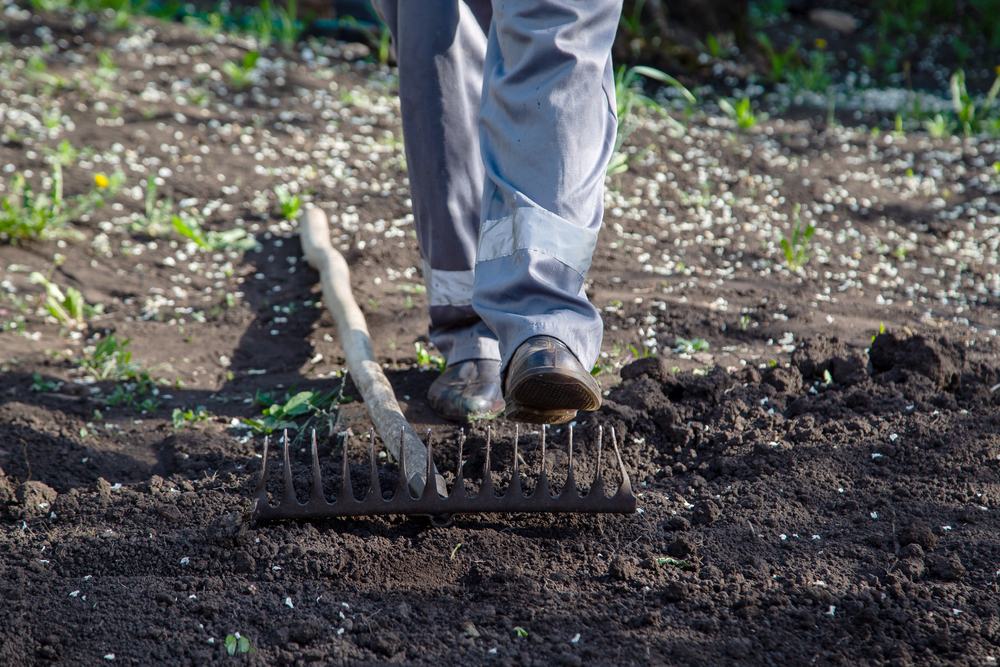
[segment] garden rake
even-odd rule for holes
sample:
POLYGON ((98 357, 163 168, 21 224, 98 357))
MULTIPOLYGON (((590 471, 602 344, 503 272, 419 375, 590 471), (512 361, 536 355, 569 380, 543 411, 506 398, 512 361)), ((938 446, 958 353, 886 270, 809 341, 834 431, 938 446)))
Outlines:
POLYGON ((316 432, 310 434, 311 492, 307 501, 299 502, 293 480, 291 446, 287 431, 281 437, 283 490, 272 505, 267 491, 270 439, 265 437, 261 475, 255 493, 254 516, 257 520, 304 519, 395 514, 445 517, 460 513, 520 513, 525 512, 568 513, 633 513, 637 502, 619 449, 617 432, 611 428, 611 440, 621 481, 612 495, 607 495, 601 468, 604 444, 604 427, 597 426, 595 474, 585 495, 577 487, 573 458, 573 427, 569 428, 567 476, 559 492, 555 493, 545 464, 546 428, 542 429, 540 444, 540 471, 529 494, 521 479, 518 429, 514 430, 512 476, 504 491, 498 494, 491 470, 492 428, 487 428, 483 470, 477 492, 470 494, 463 476, 465 433, 460 434, 457 472, 451 488, 435 466, 429 432, 426 447, 403 415, 390 384, 375 358, 366 321, 351 292, 349 267, 341 254, 331 247, 327 217, 318 207, 307 206, 300 219, 300 236, 306 260, 319 272, 325 302, 336 323, 350 375, 359 390, 375 428, 369 434, 367 449, 369 484, 362 498, 356 497, 350 473, 349 434, 343 438, 340 489, 333 501, 325 495, 316 432), (389 457, 398 463, 398 477, 393 494, 387 499, 383 493, 376 461, 376 431, 389 457))

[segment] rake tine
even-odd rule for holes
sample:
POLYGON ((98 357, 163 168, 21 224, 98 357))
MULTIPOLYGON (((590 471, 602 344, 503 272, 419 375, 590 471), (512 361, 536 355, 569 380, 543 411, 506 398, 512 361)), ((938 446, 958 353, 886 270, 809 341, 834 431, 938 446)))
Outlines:
POLYGON ((595 475, 592 483, 587 495, 592 497, 604 495, 603 488, 602 464, 603 442, 604 430, 602 425, 598 425, 597 453, 597 457, 595 475))
POLYGON ((617 493, 618 496, 625 495, 629 496, 633 494, 630 478, 621 456, 616 435, 616 430, 612 428, 611 433, 613 446, 619 467, 622 480, 617 493))
POLYGON ((485 452, 485 458, 482 478, 482 482, 480 487, 479 496, 493 496, 493 484, 491 470, 491 449, 492 427, 488 425, 487 430, 485 452))
POLYGON ((568 429, 568 469, 567 476, 564 487, 560 495, 561 496, 567 492, 577 493, 576 487, 573 457, 573 443, 574 428, 572 422, 568 429))
POLYGON ((311 437, 311 444, 310 444, 312 468, 312 501, 325 502, 320 464, 318 456, 318 450, 316 430, 312 428, 311 437))
POLYGON ((426 433, 426 481, 420 496, 421 499, 431 498, 432 496, 441 497, 437 494, 437 490, 433 482, 434 478, 434 466, 432 444, 431 431, 429 428, 426 433))
POLYGON ((406 466, 406 461, 404 441, 404 433, 401 429, 400 433, 399 458, 399 479, 397 485, 397 489, 394 495, 393 499, 402 498, 406 498, 413 499, 409 489, 408 480, 408 476, 406 466))
POLYGON ((546 443, 547 425, 543 424, 541 428, 541 440, 540 449, 541 451, 540 470, 537 482, 535 488, 532 493, 532 497, 537 496, 548 500, 551 496, 547 476, 546 453, 546 443))
POLYGON ((290 461, 290 445, 287 428, 283 433, 283 473, 285 489, 285 496, 283 502, 299 504, 295 492, 290 461))
POLYGON ((268 468, 269 440, 269 436, 265 436, 262 457, 262 466, 259 480, 255 490, 255 495, 260 496, 265 492, 268 468))
POLYGON ((518 496, 523 496, 523 492, 521 486, 521 477, 519 467, 519 424, 515 422, 515 433, 513 447, 513 455, 512 478, 505 495, 513 498, 515 494, 518 496))
POLYGON ((456 475, 452 490, 448 498, 453 498, 457 497, 461 498, 465 496, 464 478, 463 471, 463 462, 464 446, 466 438, 464 427, 460 432, 458 444, 458 454, 456 475))
POLYGON ((352 502, 356 501, 353 490, 350 472, 349 459, 348 453, 349 447, 350 431, 343 441, 342 468, 342 474, 341 495, 344 497, 340 500, 347 502, 352 502))
POLYGON ((381 486, 378 473, 375 448, 375 430, 370 428, 368 442, 368 454, 370 470, 370 480, 369 484, 368 497, 377 497, 380 501, 382 498, 381 486))

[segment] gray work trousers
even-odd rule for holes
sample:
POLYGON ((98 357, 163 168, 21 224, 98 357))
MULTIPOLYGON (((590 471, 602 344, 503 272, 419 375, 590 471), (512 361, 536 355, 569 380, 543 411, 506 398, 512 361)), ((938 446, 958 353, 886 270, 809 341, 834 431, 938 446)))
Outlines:
POLYGON ((598 358, 603 334, 602 320, 583 290, 602 219, 605 172, 614 147, 617 124, 611 52, 623 0, 375 0, 376 7, 390 28, 399 65, 399 85, 405 145, 415 218, 430 308, 430 338, 450 363, 477 358, 501 360, 504 368, 517 347, 529 337, 542 334, 560 338, 588 369, 598 358))

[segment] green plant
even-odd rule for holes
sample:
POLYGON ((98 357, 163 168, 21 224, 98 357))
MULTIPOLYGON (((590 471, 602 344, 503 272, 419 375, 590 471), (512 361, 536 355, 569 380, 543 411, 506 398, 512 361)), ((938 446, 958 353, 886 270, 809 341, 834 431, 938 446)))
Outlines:
POLYGON ((171 418, 173 427, 176 431, 198 422, 208 420, 211 416, 204 406, 198 406, 193 409, 189 408, 185 409, 175 408, 172 412, 171 418))
POLYGON ((661 566, 666 565, 687 571, 694 570, 695 568, 691 562, 685 559, 679 559, 669 556, 661 557, 656 558, 656 564, 661 566))
POLYGON ((238 654, 247 654, 254 650, 249 639, 238 632, 225 636, 224 643, 226 651, 229 656, 234 656, 238 654))
POLYGON ((799 42, 796 38, 785 49, 780 51, 776 49, 766 34, 760 32, 757 36, 757 41, 767 57, 769 65, 769 77, 772 82, 777 83, 785 79, 792 65, 798 57, 799 42))
POLYGON ((279 208, 282 218, 289 221, 294 221, 299 215, 301 208, 301 197, 297 194, 292 194, 286 186, 282 185, 275 188, 275 194, 278 200, 279 208))
POLYGON ((433 368, 443 372, 446 366, 446 360, 440 356, 431 354, 429 350, 419 341, 414 344, 416 355, 416 360, 418 365, 421 370, 427 370, 433 368))
POLYGON ((75 160, 76 152, 68 142, 63 141, 57 149, 48 153, 51 166, 50 185, 47 192, 35 192, 21 173, 15 173, 6 189, 7 193, 0 199, 0 240, 7 241, 26 239, 45 239, 65 234, 65 228, 72 221, 102 206, 108 198, 117 193, 124 181, 124 175, 119 170, 110 176, 100 173, 94 175, 95 186, 91 191, 74 197, 65 197, 63 191, 63 167, 75 160))
POLYGON ((57 391, 61 388, 63 384, 62 382, 45 378, 40 374, 36 372, 32 374, 32 383, 30 389, 32 392, 41 393, 48 393, 57 391))
POLYGON ((126 405, 140 412, 148 412, 154 410, 158 404, 156 397, 159 392, 149 373, 133 362, 129 339, 120 340, 113 335, 109 335, 98 342, 91 353, 78 361, 78 367, 97 381, 112 381, 116 383, 110 395, 105 399, 105 403, 110 406, 126 405))
POLYGON ((285 8, 280 6, 275 9, 273 14, 277 27, 278 40, 284 48, 291 49, 296 44, 302 34, 303 28, 302 22, 298 19, 297 10, 297 4, 296 0, 287 0, 285 8))
POLYGON ((33 284, 41 285, 45 290, 45 296, 43 304, 47 312, 63 326, 77 328, 84 325, 88 316, 98 311, 86 303, 80 291, 72 287, 68 287, 64 290, 37 271, 29 274, 29 281, 33 284))
POLYGON ((258 392, 255 398, 257 404, 264 408, 258 419, 243 419, 244 423, 256 432, 267 434, 282 430, 298 431, 300 435, 325 422, 332 435, 336 414, 334 409, 337 405, 351 401, 350 397, 344 396, 342 392, 344 386, 342 383, 340 389, 334 392, 324 392, 302 391, 290 396, 287 393, 282 401, 275 400, 270 394, 258 392))
POLYGON ((198 220, 192 215, 183 214, 171 216, 171 221, 174 231, 191 242, 201 250, 212 251, 231 249, 245 251, 253 248, 257 245, 254 237, 250 235, 242 228, 238 227, 223 231, 203 230, 198 220))
POLYGON ((728 100, 722 98, 719 102, 719 106, 722 111, 736 122, 738 128, 742 130, 749 130, 756 126, 758 121, 752 109, 751 102, 749 98, 744 97, 734 104, 728 100))
POLYGON ((831 84, 831 77, 828 70, 830 62, 830 55, 825 49, 825 41, 824 46, 809 53, 808 60, 805 66, 792 68, 787 71, 788 78, 793 87, 816 92, 825 92, 831 84))
POLYGON ((232 86, 240 90, 247 88, 254 82, 257 63, 261 54, 257 51, 250 51, 245 54, 240 62, 228 60, 222 64, 222 70, 232 86))
POLYGON ((693 354, 699 352, 710 350, 710 345, 706 340, 699 338, 688 339, 676 337, 674 351, 680 354, 693 354))
POLYGON ((634 115, 639 109, 646 109, 661 113, 675 127, 682 127, 678 122, 666 114, 658 102, 644 93, 642 83, 646 79, 670 86, 678 90, 689 105, 694 105, 697 101, 694 95, 681 83, 675 78, 664 72, 655 68, 640 65, 631 67, 621 66, 615 72, 615 91, 618 121, 618 126, 613 157, 609 163, 606 173, 613 175, 623 173, 628 170, 630 157, 622 149, 626 141, 635 130, 637 125, 634 115))
POLYGON ((513 629, 514 634, 519 638, 527 638, 529 635, 528 631, 524 628, 520 626, 515 626, 513 629))
POLYGON ((966 86, 966 78, 963 70, 957 70, 950 78, 951 101, 957 128, 968 137, 988 129, 1000 133, 1000 116, 992 119, 992 125, 987 125, 995 102, 1000 91, 1000 72, 996 77, 991 87, 979 105, 969 93, 966 86))
POLYGON ((149 175, 145 181, 144 214, 142 219, 132 223, 130 227, 133 232, 142 232, 154 237, 162 236, 172 229, 172 220, 174 216, 174 201, 169 198, 159 198, 155 177, 149 175))
POLYGON ((817 228, 812 223, 804 224, 800 217, 800 205, 796 204, 793 210, 793 224, 790 234, 781 238, 779 242, 788 268, 794 271, 799 271, 809 261, 809 246, 817 228))

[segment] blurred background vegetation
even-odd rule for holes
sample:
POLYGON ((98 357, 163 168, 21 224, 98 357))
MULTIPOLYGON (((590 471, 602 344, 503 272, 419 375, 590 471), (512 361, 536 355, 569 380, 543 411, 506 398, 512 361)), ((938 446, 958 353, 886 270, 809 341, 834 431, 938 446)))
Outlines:
MULTIPOLYGON (((1000 89, 1000 0, 626 0, 614 53, 618 66, 642 66, 643 75, 630 77, 629 86, 648 91, 666 83, 675 96, 690 99, 689 91, 703 85, 731 100, 720 106, 743 124, 753 122, 751 101, 765 91, 780 91, 786 99, 785 107, 824 109, 829 119, 850 105, 856 91, 879 89, 920 92, 866 108, 861 122, 896 130, 918 126, 935 134, 1000 134, 1000 110, 995 100, 1000 89)), ((259 49, 294 47, 301 40, 313 37, 330 37, 366 44, 372 59, 390 66, 393 58, 389 36, 367 0, 282 0, 211 2, 203 0, 25 0, 35 10, 81 9, 99 12, 123 24, 139 14, 196 24, 212 31, 241 32, 256 38, 259 49)), ((628 70, 618 71, 621 84, 628 70)))

